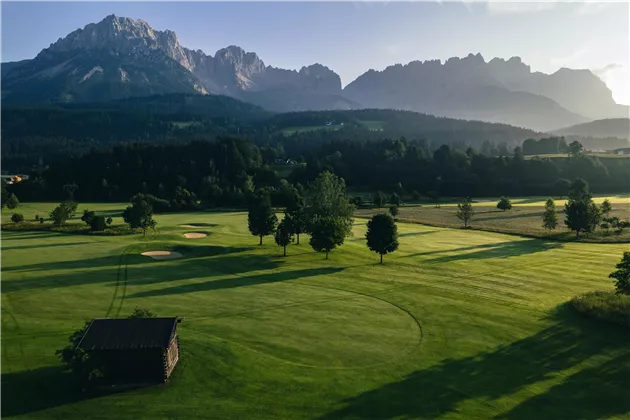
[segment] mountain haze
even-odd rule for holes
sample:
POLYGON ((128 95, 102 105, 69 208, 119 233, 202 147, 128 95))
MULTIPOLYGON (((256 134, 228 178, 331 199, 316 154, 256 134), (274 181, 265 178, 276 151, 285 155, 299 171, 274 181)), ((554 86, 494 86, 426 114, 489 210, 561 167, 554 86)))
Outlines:
POLYGON ((2 101, 8 104, 28 104, 66 102, 97 102, 139 96, 178 93, 216 94, 227 95, 277 112, 336 109, 386 108, 416 111, 435 115, 503 123, 547 131, 582 123, 597 118, 627 116, 628 108, 614 103, 610 89, 590 71, 562 69, 551 75, 534 72, 517 57, 506 60, 496 58, 486 62, 480 54, 444 61, 436 60, 393 65, 382 71, 369 70, 343 89, 339 75, 324 65, 315 63, 297 70, 280 69, 266 64, 254 53, 233 45, 219 50, 213 56, 181 46, 175 31, 156 31, 145 21, 111 15, 97 23, 92 23, 61 38, 30 60, 2 64, 2 101))

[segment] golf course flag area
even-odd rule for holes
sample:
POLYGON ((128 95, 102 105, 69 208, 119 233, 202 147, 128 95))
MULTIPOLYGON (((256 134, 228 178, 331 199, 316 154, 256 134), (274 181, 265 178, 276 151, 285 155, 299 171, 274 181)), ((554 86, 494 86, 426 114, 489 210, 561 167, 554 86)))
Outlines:
MULTIPOLYGON (((300 245, 289 244, 285 258, 281 248, 267 238, 262 246, 248 230, 247 213, 188 212, 154 215, 158 229, 142 234, 111 236, 28 231, 2 232, 2 417, 20 419, 399 419, 630 419, 630 333, 628 328, 584 317, 566 303, 574 296, 595 290, 614 290, 609 276, 629 244, 564 242, 479 231, 398 223, 399 249, 379 263, 378 255, 366 248, 366 219, 355 219, 351 237, 327 258, 312 250, 305 234, 300 245), (137 308, 148 308, 159 317, 183 317, 178 329, 180 356, 167 384, 87 392, 76 388, 54 352, 68 345, 68 336, 94 318, 126 317, 137 308)), ((111 213, 118 224, 124 205, 80 204, 79 208, 111 213)), ((28 219, 48 211, 51 203, 26 204, 22 210, 28 219)))

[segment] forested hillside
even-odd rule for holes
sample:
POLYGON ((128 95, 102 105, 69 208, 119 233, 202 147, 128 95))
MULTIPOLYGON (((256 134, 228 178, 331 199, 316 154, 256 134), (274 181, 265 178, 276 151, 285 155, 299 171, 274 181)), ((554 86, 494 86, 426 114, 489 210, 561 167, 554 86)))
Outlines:
MULTIPOLYGON (((565 195, 571 179, 584 178, 594 193, 625 192, 630 188, 630 159, 601 159, 587 156, 563 159, 525 159, 519 147, 511 156, 493 157, 480 154, 471 149, 463 153, 444 144, 433 152, 424 141, 399 139, 368 142, 360 140, 329 140, 301 149, 305 165, 296 165, 287 180, 296 187, 308 185, 322 171, 328 170, 344 178, 350 187, 371 191, 395 191, 408 196, 442 196, 565 195)), ((270 188, 275 205, 283 205, 292 187, 267 165, 274 155, 268 146, 258 146, 246 139, 221 138, 213 141, 196 141, 178 145, 136 144, 121 145, 101 151, 93 151, 78 157, 69 157, 51 164, 49 168, 14 186, 13 190, 23 200, 57 200, 67 197, 64 184, 77 184, 75 198, 85 201, 124 201, 137 192, 148 193, 168 201, 164 207, 174 209, 222 206, 243 206, 248 194, 259 188, 270 188)))

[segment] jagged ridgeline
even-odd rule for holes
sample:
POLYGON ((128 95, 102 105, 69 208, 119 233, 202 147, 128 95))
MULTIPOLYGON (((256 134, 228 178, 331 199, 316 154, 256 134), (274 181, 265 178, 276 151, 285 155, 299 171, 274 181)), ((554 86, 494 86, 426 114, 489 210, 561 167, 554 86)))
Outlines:
POLYGON ((369 70, 343 88, 340 76, 323 64, 312 64, 297 70, 280 69, 264 63, 258 55, 233 45, 219 50, 213 55, 181 46, 175 32, 154 30, 147 22, 111 15, 97 23, 91 23, 52 44, 30 60, 2 64, 2 104, 23 104, 69 102, 100 102, 129 97, 176 93, 218 94, 230 96, 278 112, 310 110, 336 110, 366 108, 386 108, 415 111, 440 116, 504 123, 546 132, 600 118, 627 117, 629 107, 616 104, 608 87, 589 70, 561 69, 551 75, 533 71, 516 56, 506 60, 498 58, 486 61, 480 54, 446 60, 413 61, 405 65, 395 64, 381 71, 369 70))

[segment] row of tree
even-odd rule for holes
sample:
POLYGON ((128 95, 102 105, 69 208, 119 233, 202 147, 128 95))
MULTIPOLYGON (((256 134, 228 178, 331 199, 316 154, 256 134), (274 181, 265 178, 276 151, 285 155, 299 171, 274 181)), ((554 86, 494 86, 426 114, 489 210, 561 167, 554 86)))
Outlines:
MULTIPOLYGON (((296 189, 292 195, 289 203, 286 208, 283 220, 279 223, 271 202, 268 191, 260 190, 253 195, 248 210, 248 226, 252 235, 259 237, 259 244, 262 245, 264 236, 273 234, 276 244, 283 247, 283 253, 286 257, 286 249, 296 236, 299 245, 299 235, 307 232, 310 236, 309 243, 315 251, 325 253, 327 259, 330 251, 343 244, 345 239, 351 232, 355 207, 347 196, 345 181, 329 172, 323 172, 305 191, 302 197, 296 189)), ((382 256, 398 249, 397 228, 392 217, 385 214, 374 215, 368 223, 368 230, 366 235, 368 248, 380 254, 382 264, 382 256)))

